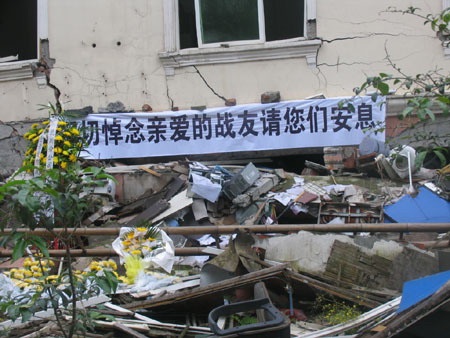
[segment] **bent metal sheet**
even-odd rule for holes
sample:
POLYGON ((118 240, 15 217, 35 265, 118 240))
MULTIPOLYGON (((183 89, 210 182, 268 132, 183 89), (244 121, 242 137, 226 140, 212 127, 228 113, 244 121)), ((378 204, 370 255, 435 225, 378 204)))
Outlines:
POLYGON ((91 114, 78 122, 82 127, 89 145, 86 152, 82 154, 84 158, 101 159, 147 157, 231 152, 271 150, 298 148, 333 146, 358 145, 368 132, 382 142, 385 138, 384 132, 367 131, 372 128, 378 129, 385 121, 385 98, 380 97, 375 103, 368 97, 359 97, 351 100, 356 111, 351 112, 346 105, 339 105, 341 101, 351 98, 340 98, 288 101, 266 104, 252 104, 206 109, 202 111, 190 110, 179 111, 91 114))

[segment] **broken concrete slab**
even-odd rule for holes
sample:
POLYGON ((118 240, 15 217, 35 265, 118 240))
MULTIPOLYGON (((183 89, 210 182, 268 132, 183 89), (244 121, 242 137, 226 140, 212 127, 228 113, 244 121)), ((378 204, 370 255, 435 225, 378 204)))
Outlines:
POLYGON ((412 246, 405 246, 393 241, 380 240, 375 242, 372 248, 357 245, 353 239, 347 236, 334 234, 316 235, 301 230, 299 233, 286 236, 280 236, 264 239, 259 239, 255 245, 266 250, 266 259, 288 263, 297 271, 303 271, 317 276, 328 277, 327 280, 332 280, 336 283, 343 282, 344 275, 348 272, 347 284, 357 285, 381 289, 387 285, 395 290, 401 288, 402 283, 407 280, 431 274, 438 271, 438 263, 436 255, 416 248, 412 246), (343 250, 338 249, 343 246, 343 250))
POLYGON ((208 218, 209 217, 206 206, 205 201, 202 199, 193 198, 192 210, 194 215, 194 217, 196 221, 200 221, 208 218))
POLYGON ((256 180, 250 188, 242 194, 237 196, 233 199, 233 204, 239 207, 244 208, 248 206, 252 203, 256 201, 260 196, 268 192, 275 186, 279 183, 279 179, 277 175, 269 174, 263 174, 260 178, 256 180))

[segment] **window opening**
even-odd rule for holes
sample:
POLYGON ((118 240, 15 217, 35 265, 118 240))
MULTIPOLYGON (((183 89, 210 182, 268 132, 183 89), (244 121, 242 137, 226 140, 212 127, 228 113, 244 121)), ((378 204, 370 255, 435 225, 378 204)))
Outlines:
POLYGON ((37 7, 37 0, 2 0, 0 3, 0 32, 3 32, 0 35, 0 58, 4 58, 17 55, 16 61, 32 60, 38 58, 37 43, 38 36, 37 7))
POLYGON ((301 0, 178 0, 180 49, 227 45, 228 43, 239 44, 290 39, 305 36, 305 1, 301 0))
POLYGON ((304 36, 304 5, 303 1, 295 0, 264 0, 265 31, 266 41, 272 41, 288 39, 304 36))

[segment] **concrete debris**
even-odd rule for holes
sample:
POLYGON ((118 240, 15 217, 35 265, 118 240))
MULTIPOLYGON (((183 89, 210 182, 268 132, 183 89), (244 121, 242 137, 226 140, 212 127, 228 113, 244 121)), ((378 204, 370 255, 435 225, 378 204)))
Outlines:
MULTIPOLYGON (((200 162, 182 161, 142 165, 121 165, 105 169, 115 180, 90 192, 98 203, 83 221, 84 228, 52 229, 53 233, 69 230, 75 240, 71 252, 74 257, 74 268, 87 271, 94 265, 104 267, 111 263, 101 263, 99 257, 113 257, 120 283, 116 291, 108 295, 101 313, 111 318, 107 320, 94 319, 94 324, 103 331, 136 337, 147 336, 187 336, 239 334, 252 330, 260 335, 277 332, 282 336, 318 337, 356 332, 361 336, 388 327, 399 331, 401 318, 417 316, 412 309, 393 315, 400 303, 400 292, 405 282, 435 274, 446 267, 450 241, 444 233, 450 230, 450 219, 441 208, 425 220, 415 217, 419 209, 434 210, 436 198, 446 206, 449 189, 444 180, 448 173, 445 168, 431 179, 414 184, 415 195, 408 194, 411 158, 410 153, 406 177, 401 170, 401 151, 393 163, 381 144, 367 140, 359 147, 340 147, 326 150, 324 165, 308 161, 309 175, 300 175, 280 169, 257 168, 251 161, 244 166, 219 165, 209 166, 200 162), (165 250, 170 250, 170 266, 161 271, 152 259, 165 250), (111 245, 115 238, 125 265, 121 265, 111 245), (331 313, 352 313, 336 322, 331 313), (164 233, 165 243, 157 234, 157 230, 164 233), (138 261, 129 261, 129 255, 138 261), (437 230, 444 234, 438 238, 437 230)), ((450 299, 445 285, 419 304, 431 315, 430 304, 438 306, 450 299)), ((58 331, 48 316, 36 325, 36 331, 47 334, 58 331)), ((13 327, 16 336, 31 334, 31 326, 22 325, 13 327)), ((3 263, 0 268, 15 280, 13 266, 3 263)), ((49 255, 65 257, 66 251, 54 246, 49 255)), ((51 237, 46 229, 36 229, 29 234, 51 237)), ((12 256, 12 250, 1 249, 0 256, 12 256)))

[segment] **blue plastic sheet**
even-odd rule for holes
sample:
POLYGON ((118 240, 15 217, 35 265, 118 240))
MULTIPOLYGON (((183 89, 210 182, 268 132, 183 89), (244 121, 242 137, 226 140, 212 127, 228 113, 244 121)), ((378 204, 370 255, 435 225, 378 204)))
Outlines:
POLYGON ((445 223, 450 222, 450 202, 440 197, 426 188, 421 186, 418 193, 414 198, 410 195, 406 195, 397 202, 384 208, 384 212, 387 217, 394 222, 401 223, 445 223))
POLYGON ((414 280, 404 283, 402 297, 400 305, 397 314, 407 309, 433 294, 450 279, 450 270, 447 271, 443 272, 422 278, 414 280))

